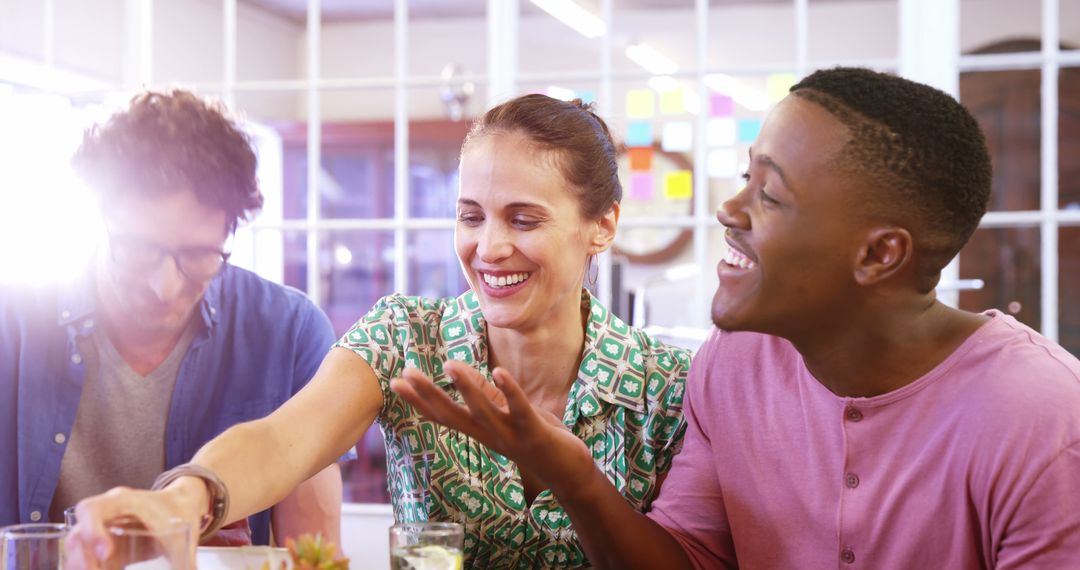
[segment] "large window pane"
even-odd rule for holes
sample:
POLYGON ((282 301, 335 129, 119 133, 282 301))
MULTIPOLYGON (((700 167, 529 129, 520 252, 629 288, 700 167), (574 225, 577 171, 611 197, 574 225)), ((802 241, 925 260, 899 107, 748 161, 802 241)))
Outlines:
POLYGON ((45 30, 44 26, 45 4, 37 0, 5 0, 0 6, 4 13, 4 17, 0 19, 0 50, 25 57, 39 59, 43 57, 45 46, 45 30))
POLYGON ((1076 279, 1080 274, 1080 227, 1067 227, 1061 229, 1059 233, 1059 304, 1058 308, 1059 320, 1059 342, 1074 355, 1080 357, 1080 279, 1076 279))
POLYGON ((1041 168, 1040 163, 1041 134, 1040 119, 1040 72, 1036 70, 1009 70, 1003 71, 963 73, 960 80, 960 100, 974 115, 985 134, 993 163, 993 187, 990 205, 990 211, 1013 210, 1034 210, 1040 207, 1041 168))
POLYGON ((1060 37, 1064 48, 1069 49, 1080 49, 1080 0, 1059 0, 1060 15, 1058 19, 1060 26, 1060 37))
POLYGON ((418 230, 409 233, 407 257, 409 289, 407 294, 433 298, 439 298, 460 295, 468 289, 469 285, 463 274, 454 246, 454 230, 418 230))
MULTIPOLYGON (((87 1, 57 1, 54 8, 53 33, 55 64, 59 67, 81 73, 117 85, 122 82, 124 71, 125 51, 135 48, 125 43, 125 0, 91 0, 87 1)), ((38 20, 32 24, 39 30, 44 21, 38 20)), ((7 14, 0 9, 0 20, 7 19, 7 14)), ((0 37, 6 35, 0 30, 0 37)))
POLYGON ((321 160, 322 170, 319 175, 320 215, 324 218, 389 218, 394 216, 394 143, 393 112, 394 102, 392 89, 374 89, 359 91, 329 91, 321 93, 321 160))
POLYGON ((669 75, 679 71, 688 72, 697 68, 699 64, 697 54, 696 13, 694 0, 672 0, 645 2, 638 0, 614 0, 612 20, 612 67, 614 71, 645 71, 657 75, 669 75), (644 57, 654 54, 661 56, 671 63, 670 70, 664 71, 662 65, 657 68, 651 67, 648 59, 643 60, 639 50, 645 50, 644 57))
POLYGON ((260 187, 264 195, 264 207, 257 220, 262 223, 270 223, 284 219, 303 219, 307 214, 307 109, 304 94, 298 91, 286 92, 244 91, 234 94, 234 106, 237 113, 253 125, 253 141, 259 161, 260 187))
POLYGON ((459 158, 462 144, 473 119, 485 111, 486 89, 465 77, 453 79, 440 87, 412 88, 409 92, 409 216, 416 218, 454 218, 456 213, 457 178, 459 158))
POLYGON ((342 463, 343 491, 343 501, 347 503, 390 503, 387 482, 387 471, 384 441, 380 429, 373 425, 355 446, 357 459, 342 463))
POLYGON ((602 21, 598 2, 579 3, 589 15, 581 19, 585 24, 584 30, 591 38, 564 23, 527 0, 519 0, 520 13, 518 25, 518 70, 523 74, 542 72, 599 71, 601 64, 602 21))
POLYGON ((1080 139, 1080 68, 1065 68, 1060 71, 1059 78, 1059 134, 1058 167, 1059 207, 1063 209, 1076 210, 1080 209, 1080 139))
POLYGON ((897 0, 872 2, 810 2, 808 8, 808 56, 811 62, 849 61, 857 59, 892 59, 898 57, 899 37, 899 9, 897 0))
MULTIPOLYGON (((714 1, 710 3, 707 41, 708 67, 713 68, 729 66, 780 65, 791 65, 796 59, 795 15, 792 1, 788 0, 773 2, 728 2, 714 1)), ((689 30, 679 32, 689 34, 689 30)))
POLYGON ((961 0, 959 17, 960 27, 960 46, 962 52, 968 53, 1005 40, 1022 39, 1033 40, 1033 44, 1024 51, 1036 51, 1040 50, 1042 28, 1041 3, 1028 0, 961 0))
POLYGON ((393 272, 394 254, 394 237, 392 231, 360 230, 320 232, 319 255, 322 290, 322 307, 330 318, 336 334, 342 335, 362 316, 367 313, 379 298, 394 292, 393 272))
POLYGON ((438 76, 449 66, 455 67, 462 74, 485 74, 487 69, 487 41, 486 0, 456 0, 443 3, 431 2, 426 5, 410 1, 408 44, 408 66, 410 75, 427 77, 438 76))
POLYGON ((224 78, 224 17, 221 2, 152 2, 152 9, 153 26, 152 41, 153 67, 152 73, 154 84, 205 82, 222 82, 224 78))
POLYGON ((989 309, 997 309, 1009 314, 1036 330, 1041 330, 1041 266, 1039 229, 1035 227, 993 228, 977 230, 960 254, 960 274, 962 279, 981 279, 985 284, 981 290, 961 291, 959 301, 960 308, 972 311, 983 311, 989 309))
MULTIPOLYGON (((306 2, 259 1, 237 1, 236 44, 236 73, 238 81, 281 80, 304 79, 307 72, 307 52, 306 35, 307 15, 306 2)), ((223 13, 223 8, 219 2, 207 3, 207 9, 223 13)), ((219 73, 218 80, 223 78, 219 73)))

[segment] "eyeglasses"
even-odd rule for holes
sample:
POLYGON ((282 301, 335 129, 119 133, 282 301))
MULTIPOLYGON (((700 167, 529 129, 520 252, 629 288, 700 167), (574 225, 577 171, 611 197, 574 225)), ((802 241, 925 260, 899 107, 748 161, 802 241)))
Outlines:
POLYGON ((116 236, 109 234, 109 240, 111 256, 116 265, 129 270, 147 270, 157 267, 166 256, 171 257, 179 270, 185 277, 195 281, 207 280, 216 276, 230 256, 230 253, 207 247, 167 248, 155 243, 127 236, 116 236))

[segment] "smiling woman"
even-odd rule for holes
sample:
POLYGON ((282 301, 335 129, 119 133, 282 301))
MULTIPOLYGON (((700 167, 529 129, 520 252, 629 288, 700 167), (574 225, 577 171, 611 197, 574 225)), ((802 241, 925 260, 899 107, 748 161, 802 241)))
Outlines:
POLYGON ((102 226, 91 196, 72 173, 67 161, 79 142, 83 126, 90 120, 89 112, 72 107, 68 100, 60 96, 0 94, 0 155, 3 165, 0 169, 0 248, 0 283, 42 284, 73 277, 84 267, 100 238, 102 226))

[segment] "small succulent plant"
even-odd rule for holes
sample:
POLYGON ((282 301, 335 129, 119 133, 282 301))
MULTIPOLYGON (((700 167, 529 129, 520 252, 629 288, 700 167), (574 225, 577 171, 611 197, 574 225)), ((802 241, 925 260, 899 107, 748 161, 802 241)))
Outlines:
POLYGON ((314 536, 310 534, 303 534, 295 541, 291 538, 286 539, 286 547, 294 562, 294 570, 349 570, 349 558, 338 558, 337 546, 332 542, 324 540, 320 533, 314 536))

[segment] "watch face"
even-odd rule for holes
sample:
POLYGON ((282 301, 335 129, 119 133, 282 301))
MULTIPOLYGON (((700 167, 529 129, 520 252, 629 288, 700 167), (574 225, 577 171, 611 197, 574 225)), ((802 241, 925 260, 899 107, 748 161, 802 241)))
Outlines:
POLYGON ((622 148, 618 160, 620 180, 623 186, 623 197, 621 204, 620 226, 614 245, 615 252, 637 263, 660 263, 677 256, 692 238, 692 229, 675 224, 634 227, 632 220, 660 220, 671 218, 673 222, 685 222, 693 215, 692 182, 692 165, 686 154, 664 151, 656 143, 653 147, 635 148, 622 148))

